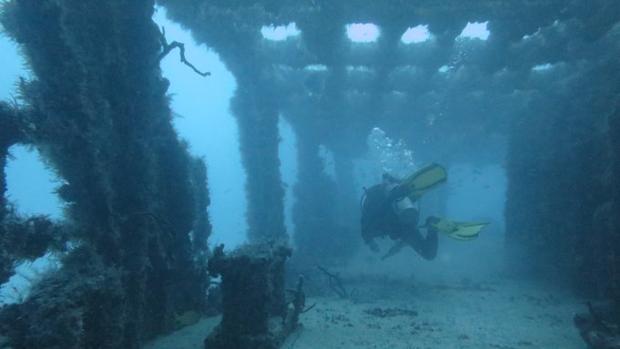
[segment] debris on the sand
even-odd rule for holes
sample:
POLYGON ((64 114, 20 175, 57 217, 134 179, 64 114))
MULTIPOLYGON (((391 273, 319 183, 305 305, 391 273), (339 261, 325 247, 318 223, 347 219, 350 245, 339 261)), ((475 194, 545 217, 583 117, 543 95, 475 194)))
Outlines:
POLYGON ((494 292, 498 291, 495 288, 478 283, 462 283, 459 285, 452 285, 440 284, 433 286, 434 289, 439 290, 446 291, 450 290, 455 291, 471 291, 490 292, 494 292))
POLYGON ((531 346, 535 345, 533 343, 529 341, 522 340, 518 342, 517 345, 522 346, 531 346))
POLYGON ((370 309, 364 310, 364 313, 374 316, 382 318, 400 316, 417 316, 418 312, 414 310, 405 309, 401 308, 383 308, 378 307, 370 309))
POLYGON ((589 302, 587 303, 588 313, 575 314, 574 321, 575 325, 579 330, 580 334, 589 347, 593 349, 620 349, 620 327, 616 322, 617 314, 613 305, 609 304, 602 304, 594 305, 589 302))

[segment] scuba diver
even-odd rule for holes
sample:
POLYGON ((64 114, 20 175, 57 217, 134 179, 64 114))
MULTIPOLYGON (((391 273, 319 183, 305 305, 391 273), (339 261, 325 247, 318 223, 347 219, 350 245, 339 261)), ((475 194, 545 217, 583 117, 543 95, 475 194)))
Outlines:
POLYGON ((424 237, 418 228, 419 212, 414 206, 412 200, 408 197, 409 189, 400 181, 389 174, 385 173, 380 184, 375 185, 365 190, 365 195, 362 206, 361 225, 363 239, 373 252, 380 252, 375 238, 388 236, 393 240, 399 241, 383 258, 387 258, 395 253, 407 243, 422 257, 428 260, 434 259, 437 253, 438 239, 436 230, 428 231, 424 237))
POLYGON ((477 237, 481 229, 489 223, 467 222, 460 223, 437 217, 431 216, 427 218, 423 226, 419 226, 419 213, 414 204, 424 193, 447 180, 447 171, 441 166, 434 163, 416 172, 402 181, 386 173, 382 177, 382 182, 365 190, 362 200, 361 231, 363 239, 373 252, 379 252, 379 248, 375 239, 388 236, 396 242, 381 259, 385 259, 394 255, 406 246, 410 246, 422 257, 427 260, 432 260, 437 256, 438 242, 438 233, 441 232, 454 239, 461 240, 471 240, 477 237), (426 229, 426 234, 422 234, 420 228, 426 229))

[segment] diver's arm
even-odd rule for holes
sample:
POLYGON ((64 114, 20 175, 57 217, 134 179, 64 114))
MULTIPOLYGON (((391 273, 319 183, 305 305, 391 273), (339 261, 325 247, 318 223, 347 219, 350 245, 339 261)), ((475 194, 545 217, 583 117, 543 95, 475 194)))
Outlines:
POLYGON ((387 202, 391 204, 393 202, 401 199, 409 195, 409 188, 403 184, 399 184, 390 190, 387 196, 387 202))
POLYGON ((372 239, 367 240, 366 243, 372 252, 376 253, 380 252, 379 246, 375 240, 371 238, 372 239))
POLYGON ((372 234, 371 235, 371 230, 369 226, 367 225, 363 225, 362 228, 362 236, 365 242, 374 253, 379 252, 379 247, 372 234))

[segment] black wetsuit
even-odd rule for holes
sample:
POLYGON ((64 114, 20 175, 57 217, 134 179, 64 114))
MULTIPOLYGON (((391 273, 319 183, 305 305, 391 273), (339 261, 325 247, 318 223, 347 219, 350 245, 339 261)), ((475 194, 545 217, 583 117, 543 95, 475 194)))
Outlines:
POLYGON ((430 229, 424 237, 418 229, 418 211, 412 208, 398 214, 394 204, 403 197, 401 188, 398 186, 389 192, 384 185, 380 184, 367 189, 362 207, 361 225, 362 235, 366 243, 370 243, 374 238, 388 236, 393 240, 400 240, 408 244, 419 254, 424 258, 428 260, 436 258, 438 243, 437 231, 430 229))

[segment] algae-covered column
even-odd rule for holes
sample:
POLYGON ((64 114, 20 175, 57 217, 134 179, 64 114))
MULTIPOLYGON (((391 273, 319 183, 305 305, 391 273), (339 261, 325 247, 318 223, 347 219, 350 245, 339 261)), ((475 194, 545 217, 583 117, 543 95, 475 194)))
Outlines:
MULTIPOLYGON (((16 115, 15 110, 5 103, 0 101, 0 241, 3 242, 9 240, 8 235, 9 233, 5 225, 5 218, 8 212, 8 202, 6 196, 7 186, 5 169, 6 169, 9 148, 21 139, 21 133, 17 125, 16 115)), ((4 243, 0 243, 0 284, 5 282, 12 276, 15 266, 15 262, 13 254, 14 246, 8 246, 4 243)))
POLYGON ((223 61, 237 79, 237 89, 231 104, 231 109, 238 122, 240 147, 243 164, 247 174, 246 191, 248 205, 247 209, 248 237, 252 242, 286 239, 286 233, 284 223, 284 192, 279 171, 280 161, 278 155, 279 134, 278 129, 279 105, 275 91, 273 71, 262 48, 261 26, 271 23, 270 13, 259 3, 248 2, 244 3, 188 2, 158 0, 166 8, 170 18, 189 27, 198 42, 206 44, 220 54, 223 61))
POLYGON ((317 140, 318 136, 311 128, 303 127, 307 123, 297 123, 296 137, 298 165, 298 172, 297 183, 294 188, 296 202, 293 208, 293 218, 295 226, 295 242, 297 249, 295 258, 300 258, 306 263, 327 262, 345 252, 348 248, 343 242, 335 223, 335 209, 336 191, 335 183, 326 176, 323 161, 319 155, 319 144, 317 140))
POLYGON ((344 255, 348 247, 336 223, 338 192, 334 182, 325 174, 323 160, 319 154, 319 145, 324 143, 329 134, 337 132, 334 128, 343 116, 343 112, 346 108, 344 104, 344 91, 347 74, 343 53, 347 50, 344 21, 341 17, 342 13, 341 5, 337 3, 324 3, 321 9, 301 19, 297 24, 301 30, 303 43, 319 64, 327 66, 324 88, 317 91, 320 95, 310 110, 291 110, 297 143, 298 179, 294 191, 296 201, 293 210, 293 219, 295 226, 296 258, 300 258, 306 263, 329 262, 344 255))
POLYGON ((206 286, 203 259, 194 257, 204 253, 208 225, 204 225, 204 193, 198 199, 192 191, 197 186, 207 186, 202 175, 192 175, 193 161, 174 131, 166 92, 169 84, 160 73, 161 34, 153 20, 154 0, 69 1, 15 0, 4 4, 2 22, 7 31, 22 47, 32 70, 34 79, 22 85, 22 94, 28 109, 23 121, 29 125, 29 139, 65 182, 58 191, 66 206, 73 239, 77 242, 60 270, 32 291, 39 296, 13 308, 22 323, 1 323, 10 328, 12 341, 15 347, 67 347, 138 348, 144 339, 172 329, 177 315, 190 311, 200 311, 203 305, 206 286), (189 240, 198 218, 203 219, 200 241, 189 240), (49 317, 50 308, 59 316, 49 317))
POLYGON ((5 168, 7 164, 8 151, 11 146, 20 141, 23 137, 20 130, 19 130, 16 110, 5 103, 0 102, 0 222, 2 222, 6 214, 7 207, 7 203, 5 195, 7 188, 5 168))
POLYGON ((516 272, 542 276, 566 262, 562 254, 571 248, 570 242, 574 239, 572 223, 575 223, 571 216, 574 212, 570 203, 574 200, 578 200, 577 193, 570 189, 571 195, 562 194, 562 189, 567 190, 566 180, 574 179, 574 168, 568 161, 568 154, 564 149, 569 136, 560 134, 552 127, 559 117, 566 118, 558 112, 548 112, 543 106, 550 102, 546 97, 538 94, 528 108, 529 112, 515 123, 511 132, 509 141, 506 167, 508 182, 506 205, 506 246, 509 259, 507 265, 516 272))
MULTIPOLYGON (((231 110, 238 122, 240 147, 243 165, 246 171, 247 181, 245 186, 248 203, 246 217, 248 224, 248 237, 251 242, 287 240, 284 222, 284 190, 281 179, 280 170, 279 147, 280 138, 278 126, 279 114, 279 106, 274 79, 273 70, 267 62, 261 51, 260 27, 256 25, 250 33, 237 33, 240 37, 227 39, 220 49, 223 58, 237 79, 237 89, 231 103, 231 110), (242 41, 246 45, 239 45, 242 41)), ((229 31, 224 35, 231 35, 229 31)))
POLYGON ((579 77, 566 86, 562 78, 555 79, 551 76, 538 82, 532 81, 530 86, 535 89, 527 106, 527 114, 515 121, 510 137, 507 160, 508 187, 506 205, 506 233, 507 249, 510 259, 507 264, 518 271, 544 277, 562 277, 573 282, 577 290, 592 294, 601 291, 607 287, 604 280, 605 264, 599 256, 608 254, 605 228, 601 220, 607 218, 605 204, 609 197, 605 175, 605 166, 609 161, 606 148, 606 136, 601 126, 608 112, 604 107, 608 103, 600 103, 601 96, 597 94, 606 89, 599 80, 610 73, 597 71, 593 65, 585 69, 573 68, 581 71, 579 77), (576 97, 571 94, 584 86, 598 85, 601 91, 576 97), (549 105, 557 106, 550 110, 549 105))
POLYGON ((615 111, 610 115, 608 120, 609 128, 609 143, 611 151, 611 171, 613 174, 611 186, 612 198, 610 210, 611 221, 609 227, 609 240, 610 252, 607 257, 607 265, 609 272, 609 277, 611 288, 611 296, 616 305, 616 311, 620 313, 620 94, 615 102, 615 111))
MULTIPOLYGON (((335 179, 338 189, 338 203, 336 212, 340 221, 349 229, 354 229, 356 234, 359 231, 358 226, 360 214, 359 200, 354 171, 354 159, 355 153, 347 147, 347 149, 339 148, 334 149, 334 163, 335 179)), ((345 141, 356 142, 352 139, 344 138, 345 141)))
POLYGON ((248 228, 248 238, 253 242, 284 239, 286 235, 284 224, 284 209, 283 205, 284 191, 279 170, 280 162, 278 150, 279 142, 278 118, 279 114, 277 100, 272 83, 269 78, 269 73, 260 67, 249 70, 259 75, 267 73, 267 78, 247 76, 237 74, 238 87, 232 102, 232 110, 238 122, 241 153, 247 176, 246 193, 248 200, 247 214, 248 228))

